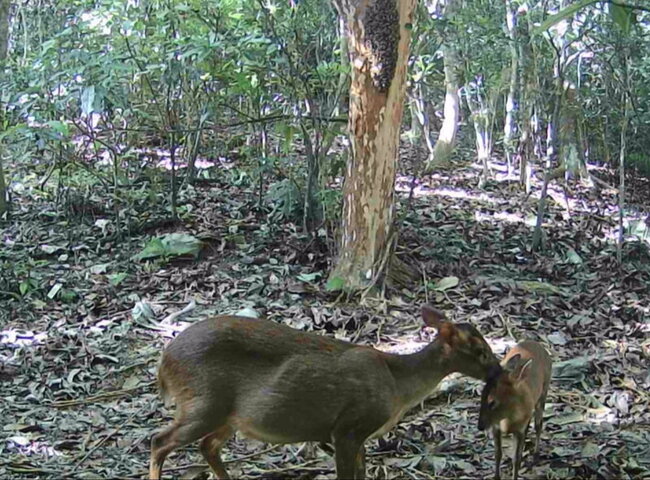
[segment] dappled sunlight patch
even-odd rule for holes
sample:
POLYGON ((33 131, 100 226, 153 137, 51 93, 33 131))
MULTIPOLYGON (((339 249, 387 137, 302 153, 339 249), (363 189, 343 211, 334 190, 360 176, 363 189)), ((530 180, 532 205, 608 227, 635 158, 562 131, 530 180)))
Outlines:
POLYGON ((503 173, 501 172, 497 172, 493 175, 492 179, 498 183, 516 182, 520 182, 520 177, 518 174, 514 173, 508 173, 507 171, 503 173))
MULTIPOLYGON (((76 135, 71 141, 77 152, 89 162, 101 167, 111 167, 115 160, 115 154, 119 158, 119 163, 134 162, 136 157, 141 167, 151 164, 168 171, 172 169, 171 154, 169 149, 157 147, 150 147, 130 148, 126 145, 120 144, 113 146, 114 153, 107 148, 95 148, 90 138, 85 135, 76 135)), ((233 160, 223 156, 215 158, 199 157, 195 158, 194 167, 199 170, 204 170, 216 167, 226 170, 234 168, 236 164, 233 160)), ((175 150, 175 166, 176 170, 188 167, 186 148, 180 147, 175 150)))
MULTIPOLYGON (((6 453, 10 453, 23 455, 29 457, 35 456, 49 458, 63 456, 63 453, 58 450, 48 442, 41 440, 42 434, 37 432, 33 435, 30 433, 22 433, 10 436, 6 438, 6 453)), ((14 427, 11 425, 6 425, 4 429, 14 427)))
MULTIPOLYGON (((411 354, 419 351, 426 347, 431 342, 423 339, 418 333, 402 333, 399 338, 391 338, 391 343, 384 342, 374 346, 377 349, 389 353, 404 355, 411 354)), ((501 337, 497 338, 492 338, 484 337, 486 341, 493 351, 498 354, 502 354, 508 349, 517 343, 510 339, 501 337)), ((435 335, 431 340, 435 339, 435 335)))
POLYGON ((48 334, 44 332, 42 333, 35 333, 31 331, 12 329, 0 331, 0 344, 6 345, 13 348, 22 347, 43 345, 48 338, 48 334))
POLYGON ((88 29, 96 30, 99 34, 107 35, 111 35, 111 27, 110 23, 114 17, 110 12, 102 11, 87 11, 82 13, 78 16, 80 20, 85 23, 88 29))
MULTIPOLYGON (((420 185, 415 186, 413 189, 413 193, 414 197, 425 197, 434 196, 477 201, 492 204, 496 204, 497 200, 485 193, 476 194, 461 188, 432 188, 426 185, 420 185)), ((408 177, 401 177, 396 184, 396 191, 401 192, 410 193, 412 187, 408 177)))
POLYGON ((474 217, 477 222, 489 222, 500 221, 506 223, 510 223, 514 224, 519 223, 525 224, 531 227, 535 227, 536 219, 534 216, 530 216, 525 217, 521 214, 505 212, 490 212, 474 211, 474 217))
POLYGON ((513 339, 505 337, 500 337, 498 338, 485 338, 488 343, 494 352, 501 355, 505 354, 506 351, 515 346, 518 343, 513 339))
MULTIPOLYGON (((648 225, 648 219, 650 219, 645 212, 631 211, 627 210, 624 214, 623 219, 624 241, 640 241, 650 245, 650 228, 648 225)), ((603 233, 605 238, 612 243, 617 243, 619 238, 620 230, 617 221, 616 225, 607 226, 603 228, 603 233)), ((618 218, 618 208, 612 208, 610 212, 611 218, 618 218)))
POLYGON ((449 188, 437 188, 432 190, 429 195, 439 196, 443 196, 449 198, 456 198, 461 199, 472 200, 495 204, 496 200, 485 193, 476 194, 467 191, 463 189, 455 188, 457 189, 449 188))
POLYGON ((608 424, 612 426, 612 428, 620 422, 619 414, 616 409, 615 409, 602 405, 597 408, 587 408, 581 418, 582 421, 599 425, 608 424))
MULTIPOLYGON (((520 182, 520 176, 513 168, 509 173, 507 164, 497 160, 490 160, 488 163, 488 168, 490 173, 489 180, 499 183, 514 182, 520 182)), ((483 165, 479 162, 474 162, 468 167, 475 172, 473 175, 475 179, 483 170, 483 165)))
MULTIPOLYGON (((424 340, 420 333, 421 329, 416 333, 407 333, 403 332, 399 338, 391 337, 390 339, 391 343, 383 342, 373 346, 378 350, 392 354, 407 355, 415 353, 422 350, 434 340, 436 333, 430 340, 424 340)), ((452 373, 441 380, 435 390, 439 392, 448 392, 460 384, 465 384, 469 390, 482 388, 483 382, 477 379, 457 373, 452 373)), ((501 337, 493 338, 484 337, 493 352, 498 355, 502 356, 505 352, 516 344, 516 341, 506 338, 501 337)))
MULTIPOLYGON (((198 169, 206 169, 218 166, 225 169, 229 169, 234 167, 234 162, 230 162, 224 157, 218 157, 218 160, 210 160, 203 158, 197 158, 194 165, 198 169)), ((172 169, 171 157, 168 153, 164 153, 160 155, 162 159, 157 162, 157 167, 168 170, 172 169)), ((175 165, 175 169, 185 168, 189 165, 185 162, 176 160, 175 165)))
MULTIPOLYGON (((557 412, 547 420, 548 424, 564 427, 568 425, 580 423, 587 423, 599 425, 606 425, 613 429, 620 421, 618 413, 615 409, 602 405, 593 408, 589 407, 585 407, 580 404, 579 411, 572 408, 570 404, 565 404, 567 409, 561 412, 557 412)), ((565 392, 560 392, 558 395, 566 401, 576 402, 576 396, 580 397, 583 401, 588 401, 582 394, 578 394, 565 392)), ((553 396, 554 385, 552 381, 551 386, 551 395, 553 396)))

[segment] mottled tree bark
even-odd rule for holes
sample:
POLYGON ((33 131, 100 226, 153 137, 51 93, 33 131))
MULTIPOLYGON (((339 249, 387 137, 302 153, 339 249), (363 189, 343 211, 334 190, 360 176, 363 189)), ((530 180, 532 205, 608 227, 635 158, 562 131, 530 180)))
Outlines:
POLYGON ((373 284, 385 270, 392 251, 391 227, 393 218, 395 178, 399 137, 405 94, 407 61, 409 54, 412 18, 416 0, 337 0, 336 5, 340 15, 346 20, 351 71, 349 121, 349 132, 352 151, 348 161, 343 192, 343 210, 339 257, 330 277, 330 287, 357 290, 373 284))

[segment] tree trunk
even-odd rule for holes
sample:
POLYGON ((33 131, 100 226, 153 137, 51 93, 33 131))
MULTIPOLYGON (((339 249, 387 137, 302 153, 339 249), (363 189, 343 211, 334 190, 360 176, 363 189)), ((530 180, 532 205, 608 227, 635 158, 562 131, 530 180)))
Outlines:
POLYGON ((511 59, 509 89, 506 102, 506 115, 504 125, 504 147, 508 169, 508 174, 512 174, 513 162, 513 155, 517 150, 516 140, 519 122, 519 106, 521 93, 520 90, 520 77, 519 73, 520 65, 519 52, 520 54, 519 42, 517 19, 517 5, 511 0, 506 0, 506 22, 510 43, 510 51, 511 59))
POLYGON ((449 43, 442 46, 446 93, 444 105, 444 118, 437 142, 434 147, 433 151, 429 157, 425 171, 429 172, 433 169, 435 165, 445 162, 450 156, 454 149, 460 116, 459 81, 459 76, 457 70, 460 65, 459 55, 457 49, 450 40, 449 43))
POLYGON ((566 45, 565 36, 560 39, 561 45, 557 50, 559 53, 555 61, 554 73, 555 81, 553 97, 552 110, 547 127, 547 146, 544 175, 544 180, 538 204, 536 223, 532 240, 532 251, 543 249, 543 232, 542 228, 545 214, 548 185, 551 179, 552 170, 552 166, 558 156, 559 148, 561 148, 558 133, 564 88, 563 70, 565 57, 565 49, 566 45))
POLYGON ((340 72, 336 93, 341 95, 337 106, 332 116, 338 116, 340 112, 345 110, 346 97, 344 93, 349 90, 348 85, 350 75, 348 71, 349 65, 349 56, 347 36, 346 20, 341 16, 339 19, 339 26, 338 26, 340 38, 340 51, 341 73, 340 72))
MULTIPOLYGON (((9 40, 10 0, 0 0, 0 74, 4 69, 4 64, 7 57, 9 40)), ((0 218, 6 213, 8 208, 6 184, 4 174, 2 159, 4 148, 0 142, 0 218)), ((0 122, 4 119, 0 118, 0 122)))
POLYGON ((423 137, 430 156, 433 152, 434 146, 431 136, 431 128, 424 87, 421 82, 416 82, 413 86, 410 99, 411 123, 411 136, 413 143, 423 137))
POLYGON ((460 103, 459 90, 460 86, 459 71, 462 65, 458 48, 458 35, 453 20, 456 12, 461 6, 461 0, 427 0, 426 7, 431 14, 445 19, 443 30, 439 32, 441 44, 440 50, 442 51, 446 91, 443 112, 444 117, 437 141, 427 160, 424 173, 431 172, 437 164, 445 162, 450 156, 454 149, 460 117, 460 103))
POLYGON ((517 37, 518 57, 520 72, 519 85, 520 105, 519 116, 520 137, 517 146, 516 155, 519 159, 520 181, 528 195, 531 191, 531 182, 533 171, 533 159, 538 160, 542 157, 535 154, 542 151, 534 147, 540 143, 540 131, 538 118, 536 113, 539 103, 539 76, 536 71, 535 52, 530 42, 530 19, 522 11, 517 20, 517 37))
POLYGON ((2 144, 0 144, 0 221, 8 209, 7 192, 4 174, 3 165, 3 156, 4 148, 2 144))
POLYGON ((407 62, 409 53, 412 19, 416 0, 340 0, 335 3, 339 12, 347 22, 351 72, 349 123, 352 151, 348 161, 343 192, 343 211, 339 258, 330 276, 329 287, 333 289, 357 290, 372 285, 384 271, 392 251, 391 231, 394 203, 394 185, 397 162, 397 154, 405 93, 407 62))
POLYGON ((482 171, 479 181, 479 189, 485 186, 489 176, 489 167, 488 163, 492 150, 492 143, 493 123, 496 99, 498 97, 496 92, 487 92, 479 76, 464 89, 464 94, 474 127, 476 138, 477 158, 482 167, 482 171), (492 99, 488 97, 492 93, 492 99))
POLYGON ((626 146, 627 132, 631 114, 631 104, 630 95, 631 89, 629 77, 630 77, 628 62, 629 60, 627 51, 625 51, 623 59, 624 65, 624 84, 623 95, 624 113, 620 131, 619 170, 619 186, 618 205, 619 209, 618 222, 619 232, 617 246, 617 260, 620 265, 623 257, 622 252, 625 235, 624 228, 625 185, 625 166, 626 146))
POLYGON ((0 62, 2 62, 7 58, 9 38, 9 33, 10 17, 10 0, 0 0, 0 62))

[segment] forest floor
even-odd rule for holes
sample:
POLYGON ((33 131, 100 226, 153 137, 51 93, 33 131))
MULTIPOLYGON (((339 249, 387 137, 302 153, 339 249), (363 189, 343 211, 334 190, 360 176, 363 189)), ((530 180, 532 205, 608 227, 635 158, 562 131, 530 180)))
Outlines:
MULTIPOLYGON (((650 256, 645 242, 632 238, 625 244, 620 267, 616 259, 616 192, 609 188, 596 193, 574 183, 565 191, 554 184, 545 226, 546 246, 543 253, 529 252, 540 185, 527 197, 515 183, 499 176, 482 190, 476 188, 476 167, 464 164, 423 179, 408 202, 410 181, 399 179, 399 256, 422 272, 422 280, 409 288, 387 287, 378 296, 348 301, 325 291, 324 285, 331 260, 327 237, 307 238, 296 226, 257 211, 255 187, 234 186, 225 180, 184 190, 179 201, 185 216, 180 226, 158 221, 150 210, 132 205, 118 212, 122 222, 129 218, 129 230, 115 224, 115 211, 105 211, 110 202, 97 190, 79 202, 72 197, 58 205, 40 189, 28 186, 17 192, 12 222, 0 226, 2 236, 0 290, 0 418, 0 477, 146 478, 148 470, 150 436, 169 422, 174 410, 163 409, 154 380, 159 354, 173 332, 208 315, 253 309, 270 320, 390 350, 412 350, 425 344, 419 309, 428 300, 456 320, 473 322, 500 355, 518 339, 533 338, 545 343, 555 362, 539 462, 532 466, 526 453, 522 478, 632 479, 650 477, 650 256), (181 231, 201 238, 205 245, 199 258, 134 262, 132 258, 153 235, 181 231), (185 316, 161 324, 161 319, 193 302, 197 306, 185 316)), ((494 453, 492 438, 477 429, 481 382, 457 376, 444 383, 423 405, 413 408, 391 432, 367 444, 368 478, 484 478, 493 475, 494 453)), ((269 446, 237 437, 223 450, 232 478, 335 478, 331 454, 317 445, 269 446)), ((206 478, 207 470, 195 444, 168 457, 163 473, 184 478, 206 478)), ((629 198, 643 224, 648 204, 648 182, 630 178, 629 198)), ((510 477, 510 462, 506 460, 501 474, 510 477)), ((606 172, 599 172, 602 180, 613 182, 606 172)))

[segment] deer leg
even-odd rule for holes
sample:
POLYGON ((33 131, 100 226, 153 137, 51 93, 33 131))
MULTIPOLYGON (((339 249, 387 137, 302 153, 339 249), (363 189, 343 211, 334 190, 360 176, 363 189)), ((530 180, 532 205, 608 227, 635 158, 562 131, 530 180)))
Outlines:
POLYGON ((233 431, 229 426, 225 425, 208 435, 201 440, 200 449, 201 452, 218 479, 223 480, 228 480, 230 477, 227 472, 221 458, 220 452, 221 448, 232 435, 233 431))
POLYGON ((151 445, 150 466, 149 478, 153 480, 159 480, 161 473, 164 461, 171 452, 182 446, 186 445, 203 437, 210 432, 210 427, 203 422, 182 423, 177 420, 168 428, 152 437, 151 445))
POLYGON ((494 441, 495 447, 495 480, 500 480, 500 468, 502 456, 502 452, 501 431, 497 428, 493 428, 492 432, 493 432, 494 441))

